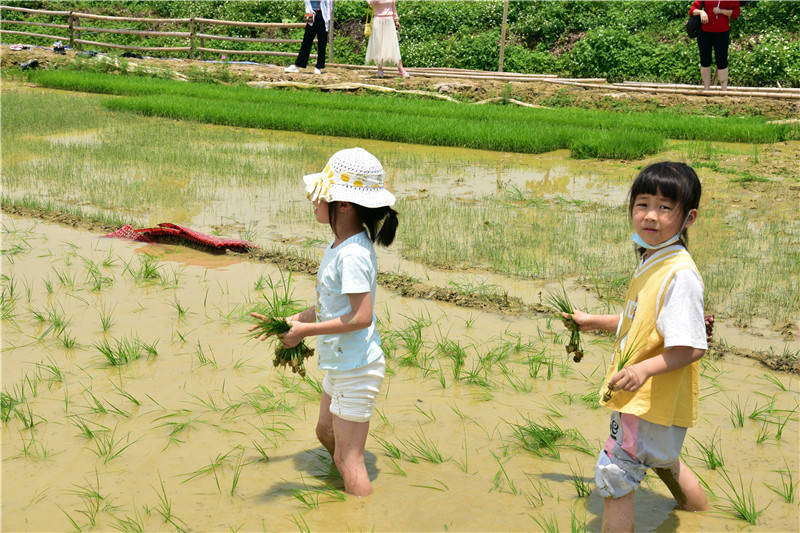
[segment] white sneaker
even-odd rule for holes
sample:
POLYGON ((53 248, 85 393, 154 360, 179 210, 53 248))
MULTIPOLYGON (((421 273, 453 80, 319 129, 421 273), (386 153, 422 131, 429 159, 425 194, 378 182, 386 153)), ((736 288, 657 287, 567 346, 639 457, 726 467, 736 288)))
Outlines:
POLYGON ((293 64, 289 66, 283 69, 287 73, 296 73, 300 71, 300 69, 295 65, 293 64))
POLYGON ((320 69, 316 68, 314 70, 314 74, 317 75, 321 75, 322 73, 322 71, 320 69))

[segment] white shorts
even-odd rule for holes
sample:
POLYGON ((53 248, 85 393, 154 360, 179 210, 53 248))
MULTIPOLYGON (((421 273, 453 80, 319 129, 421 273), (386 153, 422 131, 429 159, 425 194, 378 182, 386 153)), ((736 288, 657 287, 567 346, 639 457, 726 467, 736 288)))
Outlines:
POLYGON ((595 480, 598 491, 605 498, 619 498, 636 489, 644 478, 648 468, 661 469, 669 469, 677 479, 679 457, 687 429, 679 426, 664 426, 646 421, 634 415, 621 413, 614 411, 611 416, 610 427, 610 435, 607 440, 604 449, 600 452, 595 470, 595 480))
POLYGON ((354 422, 368 422, 371 417, 376 397, 385 376, 385 360, 382 355, 381 358, 362 367, 346 371, 328 370, 322 382, 323 390, 331 397, 330 412, 337 417, 354 422))

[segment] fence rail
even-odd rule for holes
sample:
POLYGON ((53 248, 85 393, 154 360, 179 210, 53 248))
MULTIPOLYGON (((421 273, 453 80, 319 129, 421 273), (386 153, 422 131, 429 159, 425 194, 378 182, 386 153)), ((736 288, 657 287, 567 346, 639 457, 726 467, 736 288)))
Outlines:
MULTIPOLYGON (((205 53, 237 55, 270 56, 292 57, 297 53, 274 50, 246 50, 208 47, 206 41, 275 44, 293 44, 302 43, 301 39, 266 37, 244 37, 216 34, 207 32, 209 26, 237 27, 270 30, 286 30, 304 28, 304 23, 284 23, 244 22, 196 17, 184 18, 156 18, 122 17, 71 11, 44 10, 0 5, 0 14, 4 11, 20 13, 33 16, 42 15, 68 18, 66 24, 28 20, 0 20, 0 35, 19 35, 37 38, 69 41, 69 47, 81 50, 83 45, 95 47, 151 52, 187 52, 190 59, 194 59, 199 52, 201 60, 205 58, 205 53), (104 42, 86 39, 85 33, 126 35, 143 38, 162 37, 187 40, 186 46, 142 46, 104 42), (141 30, 87 26, 80 25, 82 20, 143 23, 141 24, 167 24, 188 26, 187 31, 141 30), (20 25, 67 30, 65 35, 55 35, 18 30, 6 29, 6 25, 20 25)), ((332 32, 329 39, 332 59, 333 36, 332 32)))

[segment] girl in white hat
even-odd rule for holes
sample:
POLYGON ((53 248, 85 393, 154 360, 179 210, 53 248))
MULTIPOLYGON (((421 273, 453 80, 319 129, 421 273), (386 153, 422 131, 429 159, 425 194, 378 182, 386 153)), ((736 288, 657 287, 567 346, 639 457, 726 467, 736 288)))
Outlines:
POLYGON ((318 336, 317 350, 320 369, 326 371, 316 433, 321 443, 328 449, 344 481, 346 493, 366 497, 372 490, 364 460, 365 444, 375 400, 385 374, 385 363, 373 312, 377 281, 377 265, 373 242, 387 247, 393 242, 398 224, 397 212, 391 208, 395 201, 394 195, 384 188, 384 172, 382 164, 371 154, 360 147, 338 151, 331 157, 321 173, 304 176, 308 198, 313 201, 316 220, 331 227, 334 239, 326 250, 318 270, 315 305, 286 319, 292 328, 281 337, 286 348, 299 344, 305 337, 318 336))

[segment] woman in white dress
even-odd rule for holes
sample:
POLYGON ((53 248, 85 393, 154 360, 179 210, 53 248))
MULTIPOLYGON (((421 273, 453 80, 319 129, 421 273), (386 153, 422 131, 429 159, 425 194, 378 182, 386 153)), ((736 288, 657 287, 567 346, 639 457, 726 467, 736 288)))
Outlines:
POLYGON ((410 77, 407 71, 403 68, 396 29, 399 25, 399 20, 394 0, 366 0, 374 9, 374 15, 372 23, 372 29, 367 47, 365 64, 375 63, 378 67, 378 76, 383 78, 383 64, 396 64, 400 75, 404 78, 410 77))

